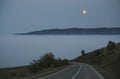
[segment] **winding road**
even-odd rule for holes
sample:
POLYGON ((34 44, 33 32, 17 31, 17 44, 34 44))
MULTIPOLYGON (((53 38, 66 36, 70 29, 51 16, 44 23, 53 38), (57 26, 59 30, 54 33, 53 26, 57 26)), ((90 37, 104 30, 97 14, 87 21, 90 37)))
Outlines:
POLYGON ((83 63, 74 63, 73 65, 65 69, 60 71, 53 74, 51 74, 47 76, 39 78, 37 79, 104 79, 94 68, 87 64, 83 63))

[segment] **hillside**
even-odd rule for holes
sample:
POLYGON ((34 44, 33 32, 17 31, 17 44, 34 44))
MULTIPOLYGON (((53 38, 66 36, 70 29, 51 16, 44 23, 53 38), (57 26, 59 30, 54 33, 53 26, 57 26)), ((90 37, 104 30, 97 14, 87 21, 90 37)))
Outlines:
POLYGON ((15 35, 120 35, 120 28, 118 27, 114 28, 75 28, 61 29, 49 29, 45 30, 35 31, 24 33, 18 33, 15 35))
POLYGON ((88 54, 81 56, 78 57, 71 61, 83 62, 87 63, 91 65, 97 69, 103 76, 105 79, 120 79, 120 43, 117 43, 114 48, 110 49, 109 49, 107 45, 106 47, 93 51, 94 52, 89 52, 88 54))

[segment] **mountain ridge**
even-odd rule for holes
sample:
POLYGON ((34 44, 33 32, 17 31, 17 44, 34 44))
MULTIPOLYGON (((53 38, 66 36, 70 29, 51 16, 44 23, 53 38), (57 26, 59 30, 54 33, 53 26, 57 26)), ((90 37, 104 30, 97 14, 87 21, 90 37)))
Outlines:
POLYGON ((103 27, 105 28, 73 28, 59 29, 47 29, 38 31, 34 31, 25 33, 16 33, 16 35, 120 35, 120 27, 113 27, 109 28, 103 27))

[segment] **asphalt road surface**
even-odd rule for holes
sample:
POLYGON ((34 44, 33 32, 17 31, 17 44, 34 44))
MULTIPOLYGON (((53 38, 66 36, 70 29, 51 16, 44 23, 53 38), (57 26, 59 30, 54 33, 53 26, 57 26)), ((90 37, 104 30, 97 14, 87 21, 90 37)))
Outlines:
POLYGON ((65 69, 50 75, 43 77, 37 79, 104 79, 94 68, 89 65, 82 63, 74 63, 73 65, 65 69))

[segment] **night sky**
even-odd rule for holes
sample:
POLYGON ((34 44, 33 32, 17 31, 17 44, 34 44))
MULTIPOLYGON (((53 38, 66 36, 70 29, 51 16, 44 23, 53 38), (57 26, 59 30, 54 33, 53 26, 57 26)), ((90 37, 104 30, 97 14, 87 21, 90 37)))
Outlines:
POLYGON ((60 28, 83 28, 106 27, 120 27, 120 0, 0 0, 0 34, 10 34, 26 32, 32 31, 45 29, 60 28), (83 14, 82 11, 85 10, 88 12, 85 14, 83 14))

